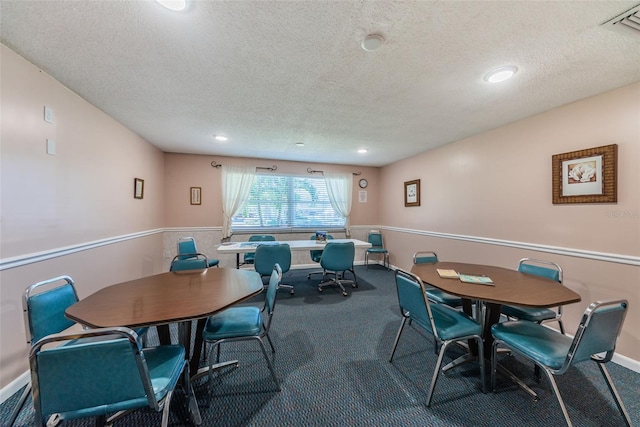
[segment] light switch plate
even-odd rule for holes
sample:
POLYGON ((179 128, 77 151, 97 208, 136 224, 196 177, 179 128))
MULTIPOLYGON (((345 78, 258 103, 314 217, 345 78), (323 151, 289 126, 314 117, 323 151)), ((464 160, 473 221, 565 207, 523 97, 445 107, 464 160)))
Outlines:
POLYGON ((46 140, 47 144, 47 154, 51 155, 55 155, 56 153, 56 144, 54 140, 48 139, 46 140))
POLYGON ((51 108, 46 106, 44 106, 44 120, 49 123, 53 123, 53 112, 51 108))

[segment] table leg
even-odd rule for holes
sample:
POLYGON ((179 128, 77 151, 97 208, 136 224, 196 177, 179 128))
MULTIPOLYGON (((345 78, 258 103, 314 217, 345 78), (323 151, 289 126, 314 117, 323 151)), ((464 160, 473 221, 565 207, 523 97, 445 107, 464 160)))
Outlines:
POLYGON ((239 269, 240 267, 240 253, 238 253, 240 252, 236 253, 236 268, 239 269))

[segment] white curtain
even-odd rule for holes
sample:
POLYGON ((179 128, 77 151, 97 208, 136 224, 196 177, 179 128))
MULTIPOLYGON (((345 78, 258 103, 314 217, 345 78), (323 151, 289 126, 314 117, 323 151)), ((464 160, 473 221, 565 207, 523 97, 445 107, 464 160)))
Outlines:
POLYGON ((324 176, 329 199, 332 206, 337 213, 345 218, 345 224, 346 236, 350 237, 350 215, 352 204, 352 195, 353 177, 352 173, 324 172, 324 176))
POLYGON ((222 197, 223 221, 222 238, 227 238, 232 235, 231 226, 232 218, 244 205, 248 199, 251 187, 255 177, 255 167, 244 167, 222 166, 222 197))

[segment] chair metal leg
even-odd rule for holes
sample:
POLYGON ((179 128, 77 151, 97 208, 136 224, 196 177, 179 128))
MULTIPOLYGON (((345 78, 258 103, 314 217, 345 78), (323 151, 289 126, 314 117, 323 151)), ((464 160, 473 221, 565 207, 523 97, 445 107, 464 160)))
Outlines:
POLYGON ((262 350, 264 356, 273 379, 276 384, 278 392, 279 391, 281 391, 281 388, 273 366, 268 356, 265 345, 260 337, 255 337, 258 341, 262 350))
POLYGON ((568 427, 572 427, 573 425, 569 417, 568 412, 561 396, 559 390, 551 372, 547 368, 542 367, 542 369, 545 373, 549 380, 553 391, 557 399, 563 413, 566 422, 568 427))
POLYGON ((28 397, 31 393, 32 388, 31 388, 31 383, 27 384, 16 405, 13 410, 9 419, 8 426, 9 427, 13 426, 25 403, 28 397))
POLYGON ((624 418, 627 426, 630 427, 632 426, 631 422, 630 417, 623 403, 619 394, 607 369, 604 364, 603 363, 596 362, 604 378, 618 408, 621 414, 624 418))
POLYGON ((393 357, 396 350, 399 339, 405 325, 407 321, 408 317, 403 317, 400 327, 396 335, 392 349, 389 360, 389 362, 392 362, 393 357))

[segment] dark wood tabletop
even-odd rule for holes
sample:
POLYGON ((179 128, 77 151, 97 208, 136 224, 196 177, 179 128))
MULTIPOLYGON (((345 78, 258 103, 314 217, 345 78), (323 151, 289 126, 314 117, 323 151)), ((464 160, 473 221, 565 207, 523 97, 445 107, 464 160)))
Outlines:
POLYGON ((210 268, 204 271, 168 272, 116 284, 106 287, 70 306, 66 311, 67 317, 81 324, 96 328, 120 326, 135 327, 150 326, 205 318, 260 293, 264 286, 257 272, 224 268, 210 268))
POLYGON ((461 297, 496 304, 504 304, 546 308, 569 304, 581 301, 579 294, 553 280, 519 272, 515 270, 493 266, 451 262, 438 262, 431 264, 415 264, 410 270, 426 283, 444 291, 461 297), (487 285, 464 283, 457 279, 441 278, 436 269, 452 269, 459 273, 472 275, 487 276, 494 282, 493 286, 487 285))

